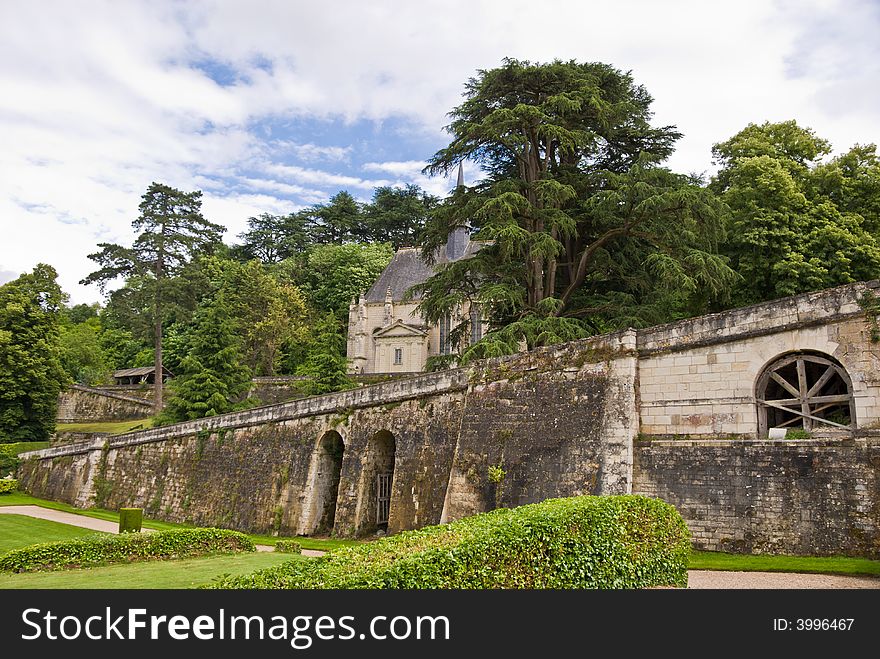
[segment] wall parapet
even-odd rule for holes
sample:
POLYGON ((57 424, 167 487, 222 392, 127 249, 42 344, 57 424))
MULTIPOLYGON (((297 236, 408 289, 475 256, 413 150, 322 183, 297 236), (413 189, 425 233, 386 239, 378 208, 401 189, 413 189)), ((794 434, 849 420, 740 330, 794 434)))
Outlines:
MULTIPOLYGON (((255 408, 162 427, 116 435, 109 443, 110 448, 114 448, 161 441, 206 431, 229 430, 245 427, 285 421, 308 416, 337 413, 348 410, 381 405, 429 395, 466 389, 468 385, 468 372, 462 368, 421 375, 403 380, 391 381, 344 391, 320 395, 289 402, 255 408)), ((44 459, 85 453, 103 448, 103 441, 94 441, 44 449, 21 454, 22 459, 44 459)))
POLYGON ((880 290, 880 279, 841 286, 817 292, 807 293, 726 311, 715 313, 639 330, 637 342, 639 357, 645 357, 661 353, 686 351, 702 347, 822 325, 855 317, 866 313, 859 304, 859 299, 864 292, 880 290))
POLYGON ((69 388, 73 390, 124 401, 142 406, 146 408, 152 408, 152 402, 143 398, 136 397, 100 388, 95 388, 73 383, 69 388))

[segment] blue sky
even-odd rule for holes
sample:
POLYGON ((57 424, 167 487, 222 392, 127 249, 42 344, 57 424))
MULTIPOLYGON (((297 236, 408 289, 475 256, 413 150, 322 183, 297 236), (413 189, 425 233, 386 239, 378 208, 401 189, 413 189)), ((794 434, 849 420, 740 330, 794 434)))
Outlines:
MULTIPOLYGON (((86 256, 99 241, 128 242, 140 197, 152 180, 204 193, 203 214, 227 227, 230 242, 260 212, 285 213, 326 200, 341 188, 366 201, 376 186, 416 183, 441 196, 451 181, 419 174, 427 159, 446 143, 446 113, 460 101, 464 81, 478 69, 496 67, 505 56, 544 62, 555 58, 607 62, 632 73, 655 97, 656 124, 675 124, 685 135, 668 165, 679 171, 712 173, 710 148, 750 123, 794 118, 831 141, 838 151, 880 140, 880 4, 875 0, 740 1, 736 2, 621 0, 615 3, 545 0, 537 11, 533 0, 355 1, 126 1, 2 0, 0 14, 0 283, 44 261, 53 264, 73 302, 98 301, 99 291, 76 284, 94 265, 86 256)), ((465 171, 468 182, 480 176, 473 166, 465 171)))

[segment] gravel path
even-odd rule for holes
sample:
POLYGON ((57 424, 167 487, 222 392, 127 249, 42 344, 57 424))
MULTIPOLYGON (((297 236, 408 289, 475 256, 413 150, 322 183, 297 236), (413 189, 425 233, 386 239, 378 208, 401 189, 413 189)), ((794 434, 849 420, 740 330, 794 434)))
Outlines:
POLYGON ((793 573, 753 572, 690 570, 688 574, 688 589, 880 589, 880 578, 874 577, 793 573))
POLYGON ((110 521, 98 519, 76 514, 54 510, 34 505, 14 505, 12 506, 0 506, 0 514, 18 514, 80 527, 110 533, 118 533, 118 523, 110 521))

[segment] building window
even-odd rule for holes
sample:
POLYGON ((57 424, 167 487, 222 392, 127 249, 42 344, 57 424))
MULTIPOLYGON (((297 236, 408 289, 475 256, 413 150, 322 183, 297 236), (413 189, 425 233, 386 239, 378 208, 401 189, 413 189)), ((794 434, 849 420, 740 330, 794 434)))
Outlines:
POLYGON ((471 335, 470 343, 473 344, 477 343, 482 337, 482 320, 480 317, 479 310, 475 308, 470 311, 471 335))
POLYGON ((403 362, 403 352, 402 348, 394 348, 394 365, 401 365, 403 362))
POLYGON ((440 318, 440 324, 439 328, 440 332, 439 350, 439 354, 443 355, 447 355, 451 353, 451 344, 450 337, 451 319, 449 313, 440 318))

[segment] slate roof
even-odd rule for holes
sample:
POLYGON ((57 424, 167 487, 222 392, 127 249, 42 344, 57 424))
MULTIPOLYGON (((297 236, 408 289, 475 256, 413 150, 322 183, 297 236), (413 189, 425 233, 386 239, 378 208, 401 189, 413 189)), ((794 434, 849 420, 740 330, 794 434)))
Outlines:
MULTIPOLYGON (((399 302, 403 300, 405 292, 411 287, 427 280, 434 272, 434 266, 428 265, 421 257, 421 250, 417 248, 400 248, 378 278, 364 296, 364 302, 369 303, 384 302, 388 288, 391 287, 393 302, 399 302)), ((473 256, 483 246, 482 242, 469 240, 466 230, 460 229, 457 235, 438 249, 435 263, 438 265, 473 256), (451 257, 446 253, 449 248, 453 250, 451 257)))
MULTIPOLYGON (((149 367, 141 367, 118 370, 113 373, 113 378, 121 377, 144 376, 154 373, 155 367, 151 366, 149 367)), ((163 366, 163 372, 168 375, 172 375, 170 371, 163 366)))
POLYGON ((428 279, 433 273, 433 268, 422 260, 419 248, 400 248, 366 294, 364 298, 365 302, 384 302, 387 289, 391 288, 393 301, 398 301, 402 300, 406 291, 412 286, 428 279))

